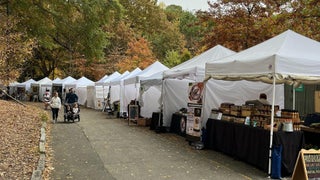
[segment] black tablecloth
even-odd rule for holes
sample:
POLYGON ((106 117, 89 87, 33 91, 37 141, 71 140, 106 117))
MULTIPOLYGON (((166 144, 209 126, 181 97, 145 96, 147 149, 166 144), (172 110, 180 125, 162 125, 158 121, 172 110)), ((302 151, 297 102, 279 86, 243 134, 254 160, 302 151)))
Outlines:
POLYGON ((172 115, 172 116, 170 128, 170 132, 178 134, 182 136, 185 136, 186 134, 186 120, 187 122, 186 116, 180 113, 175 113, 173 114, 172 115))
POLYGON ((304 127, 304 128, 302 127, 301 129, 304 133, 306 147, 307 146, 312 148, 316 147, 320 147, 320 130, 318 129, 316 129, 308 127, 304 127))
MULTIPOLYGON (((270 131, 260 128, 256 128, 242 124, 212 119, 208 119, 206 126, 207 133, 206 140, 205 144, 206 148, 217 150, 222 152, 242 161, 249 163, 266 172, 268 172, 269 151, 270 135, 270 131)), ((273 133, 273 145, 277 146, 281 145, 282 147, 282 176, 287 176, 292 174, 294 169, 295 162, 297 158, 299 152, 304 144, 304 139, 303 132, 299 131, 295 131, 290 133, 286 132, 278 131, 273 133)))
POLYGON ((162 126, 163 120, 162 112, 160 115, 160 112, 154 112, 153 111, 152 116, 150 127, 150 130, 155 130, 159 127, 162 126), (160 119, 160 124, 159 122, 160 119))

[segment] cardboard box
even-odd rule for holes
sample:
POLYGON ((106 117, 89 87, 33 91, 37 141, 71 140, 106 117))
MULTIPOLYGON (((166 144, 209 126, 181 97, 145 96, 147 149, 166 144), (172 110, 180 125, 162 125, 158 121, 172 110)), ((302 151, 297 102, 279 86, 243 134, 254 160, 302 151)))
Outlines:
POLYGON ((147 118, 139 118, 137 121, 137 125, 142 126, 150 126, 151 122, 151 119, 147 118))

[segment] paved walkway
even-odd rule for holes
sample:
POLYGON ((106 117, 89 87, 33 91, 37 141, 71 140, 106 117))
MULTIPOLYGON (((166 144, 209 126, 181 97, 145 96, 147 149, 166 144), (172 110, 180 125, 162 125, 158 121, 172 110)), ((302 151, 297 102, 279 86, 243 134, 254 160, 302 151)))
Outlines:
POLYGON ((79 179, 105 180, 113 179, 122 180, 159 180, 163 179, 178 180, 204 180, 221 179, 225 180, 260 179, 267 179, 267 174, 245 163, 233 159, 220 153, 210 150, 196 150, 192 147, 188 145, 184 138, 178 135, 169 133, 162 133, 158 134, 146 127, 142 127, 133 125, 129 126, 124 119, 112 119, 102 112, 90 109, 81 108, 81 122, 67 123, 60 122, 53 124, 52 133, 52 144, 54 157, 52 179, 79 179))

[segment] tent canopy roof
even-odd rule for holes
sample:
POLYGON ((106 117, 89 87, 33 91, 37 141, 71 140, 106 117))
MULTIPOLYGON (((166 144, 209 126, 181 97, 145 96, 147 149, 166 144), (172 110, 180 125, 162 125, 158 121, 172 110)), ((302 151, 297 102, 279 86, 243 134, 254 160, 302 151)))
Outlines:
POLYGON ((58 77, 56 78, 51 82, 54 83, 61 81, 62 80, 58 77))
POLYGON ((33 83, 30 84, 35 85, 33 84, 37 85, 47 85, 51 86, 52 84, 52 80, 47 77, 46 77, 42 79, 33 83))
POLYGON ((116 78, 122 75, 120 73, 116 71, 116 72, 113 73, 106 78, 105 78, 100 81, 100 79, 97 83, 96 81, 96 85, 103 85, 110 82, 111 81, 116 78))
POLYGON ((158 61, 157 61, 155 62, 142 71, 141 71, 134 76, 126 78, 124 81, 124 84, 131 84, 138 83, 141 79, 146 78, 156 73, 161 72, 165 70, 166 70, 170 69, 158 61))
POLYGON ((73 78, 74 77, 69 76, 65 78, 55 82, 52 83, 55 85, 62 85, 74 82, 75 81, 77 80, 73 78))
POLYGON ((106 75, 101 78, 101 79, 96 82, 96 83, 100 83, 104 81, 104 80, 108 78, 108 77, 107 73, 106 75))
POLYGON ((118 85, 121 83, 122 79, 123 81, 128 78, 135 77, 137 73, 138 74, 140 71, 141 73, 141 69, 137 67, 136 69, 129 73, 123 76, 119 77, 112 81, 111 80, 111 85, 118 85))
POLYGON ((129 75, 131 73, 129 71, 125 71, 123 74, 116 78, 115 78, 109 82, 109 85, 119 85, 122 79, 123 79, 129 75))
POLYGON ((277 84, 278 83, 287 83, 291 84, 294 83, 299 84, 300 82, 309 83, 315 83, 320 81, 320 56, 320 43, 316 41, 289 30, 288 30, 266 41, 231 56, 212 62, 206 64, 206 78, 211 78, 229 80, 240 80, 242 79, 254 81, 262 81, 270 84, 272 81, 273 73, 277 84))
POLYGON ((205 74, 205 66, 207 62, 212 62, 231 55, 235 54, 235 52, 231 50, 220 45, 218 45, 208 50, 197 56, 196 56, 189 60, 174 67, 169 70, 164 71, 163 76, 165 78, 185 78, 197 80, 199 79, 203 79, 205 74))
POLYGON ((76 85, 76 87, 90 86, 94 85, 94 82, 91 80, 83 76, 84 77, 82 77, 79 79, 70 83, 72 85, 76 85))
POLYGON ((27 87, 25 86, 32 84, 30 83, 34 83, 37 82, 33 79, 30 79, 26 81, 21 83, 17 84, 17 87, 27 87))

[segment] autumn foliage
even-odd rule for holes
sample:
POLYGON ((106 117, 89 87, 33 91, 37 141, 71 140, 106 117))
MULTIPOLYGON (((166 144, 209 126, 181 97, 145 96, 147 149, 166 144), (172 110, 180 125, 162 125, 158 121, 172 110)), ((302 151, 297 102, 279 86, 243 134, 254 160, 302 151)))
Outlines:
POLYGON ((117 66, 120 72, 123 72, 127 70, 130 71, 134 70, 137 66, 138 68, 143 69, 147 67, 157 60, 155 58, 150 48, 150 43, 149 45, 148 41, 143 38, 139 38, 138 40, 134 40, 128 43, 128 48, 126 52, 126 58, 118 63, 117 66))
POLYGON ((12 101, 6 101, 0 100, 0 146, 0 179, 30 179, 33 171, 37 167, 37 163, 39 158, 39 150, 40 130, 42 123, 42 117, 48 115, 44 111, 32 106, 23 106, 12 101))
POLYGON ((37 1, 27 0, 21 1, 13 0, 0 3, 0 79, 5 86, 10 82, 17 81, 21 82, 32 78, 36 80, 46 77, 53 79, 57 77, 63 78, 69 75, 75 77, 86 76, 93 80, 116 71, 122 72, 136 68, 144 68, 156 60, 160 61, 169 67, 173 66, 203 52, 219 44, 237 52, 249 48, 289 29, 308 37, 320 41, 319 29, 320 23, 320 0, 212 0, 208 1, 210 7, 207 11, 189 12, 176 5, 158 5, 155 1, 143 0, 128 1, 130 0, 110 1, 101 0, 91 1, 37 1), (191 54, 190 58, 185 58, 187 54, 191 54))

